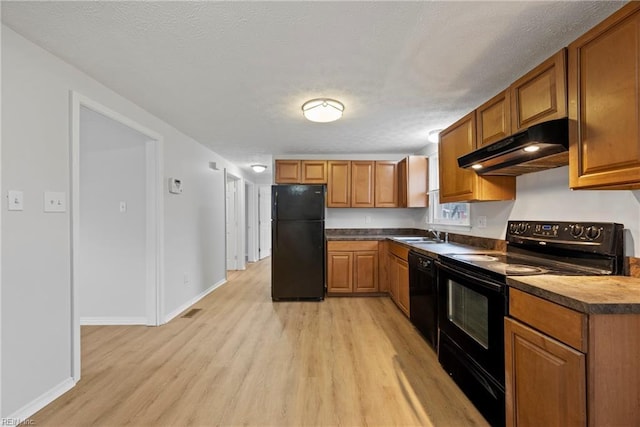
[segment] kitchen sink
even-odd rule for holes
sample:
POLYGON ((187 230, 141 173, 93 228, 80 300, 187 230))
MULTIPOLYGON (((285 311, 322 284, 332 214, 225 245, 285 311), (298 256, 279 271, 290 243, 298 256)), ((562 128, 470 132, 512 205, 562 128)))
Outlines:
POLYGON ((444 243, 444 241, 439 239, 435 239, 430 237, 420 236, 397 236, 392 239, 406 243, 417 244, 427 244, 440 243, 444 243))

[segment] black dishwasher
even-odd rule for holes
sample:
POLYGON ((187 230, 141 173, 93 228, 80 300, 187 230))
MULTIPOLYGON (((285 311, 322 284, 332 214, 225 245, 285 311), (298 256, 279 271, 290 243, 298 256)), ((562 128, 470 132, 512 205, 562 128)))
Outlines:
POLYGON ((438 342, 438 332, 437 321, 438 317, 437 304, 437 284, 433 259, 429 257, 410 250, 408 257, 409 274, 410 314, 410 320, 428 342, 437 350, 438 342))

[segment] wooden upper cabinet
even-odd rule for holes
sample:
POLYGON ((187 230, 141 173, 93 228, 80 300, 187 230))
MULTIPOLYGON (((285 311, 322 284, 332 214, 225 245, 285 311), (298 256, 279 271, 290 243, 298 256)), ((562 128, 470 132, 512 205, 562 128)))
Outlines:
POLYGON ((388 208, 393 207, 398 207, 398 181, 397 162, 391 161, 375 161, 375 178, 374 189, 375 193, 374 202, 375 207, 384 207, 388 208))
POLYGON ((440 203, 444 203, 469 200, 473 197, 474 181, 477 175, 472 171, 462 169, 458 167, 457 158, 474 150, 476 145, 476 128, 475 113, 472 112, 456 122, 440 133, 439 154, 440 203))
POLYGON ((574 189, 590 188, 595 189, 640 189, 640 2, 631 2, 568 46, 569 89, 569 157, 570 187, 574 189))
POLYGON ((276 166, 275 182, 279 184, 294 183, 301 183, 301 160, 275 160, 276 166))
POLYGON ((471 112, 461 119, 440 133, 439 156, 440 203, 486 201, 509 200, 515 199, 515 177, 494 176, 482 177, 472 171, 463 169, 458 167, 457 158, 472 151, 476 148, 476 112, 471 112))
POLYGON ((513 83, 509 88, 511 101, 511 135, 524 130, 535 124, 559 118, 567 117, 567 95, 566 82, 567 78, 566 49, 562 49, 552 57, 542 63, 513 83))
POLYGON ((511 116, 510 91, 506 89, 476 109, 477 133, 477 148, 496 142, 511 135, 511 116))
POLYGON ((398 206, 403 208, 428 207, 428 159, 423 156, 409 156, 398 162, 398 206))
POLYGON ((367 208, 374 207, 374 173, 375 161, 351 161, 351 207, 356 207, 367 208))
POLYGON ((328 175, 327 180, 327 207, 333 208, 338 207, 343 208, 347 208, 351 206, 351 161, 328 161, 327 164, 328 175))
POLYGON ((327 184, 327 161, 321 160, 302 160, 301 163, 301 184, 327 184))

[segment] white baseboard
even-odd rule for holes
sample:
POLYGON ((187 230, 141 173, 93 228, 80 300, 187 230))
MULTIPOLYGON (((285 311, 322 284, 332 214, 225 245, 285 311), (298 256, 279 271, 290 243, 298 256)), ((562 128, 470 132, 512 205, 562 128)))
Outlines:
MULTIPOLYGON (((23 422, 40 410, 74 387, 76 383, 75 384, 74 380, 70 377, 24 406, 7 417, 3 417, 2 420, 11 420, 12 423, 15 420, 19 420, 23 422)), ((30 425, 27 422, 26 425, 30 425)))
POLYGON ((80 317, 80 325, 147 325, 147 317, 80 317))
POLYGON ((217 288, 227 282, 227 280, 223 279, 185 303, 166 315, 164 319, 164 323, 168 323, 177 316, 188 308, 196 303, 217 288))

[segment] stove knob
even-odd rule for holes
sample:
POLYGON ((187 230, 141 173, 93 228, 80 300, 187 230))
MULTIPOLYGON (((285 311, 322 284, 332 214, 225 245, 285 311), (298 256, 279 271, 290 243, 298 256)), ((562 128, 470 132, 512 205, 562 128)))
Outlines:
POLYGON ((599 237, 601 233, 601 229, 594 226, 591 226, 586 229, 586 237, 591 240, 595 240, 599 237))
POLYGON ((517 228, 518 228, 516 223, 511 223, 509 227, 509 231, 513 234, 517 234, 517 228))
POLYGON ((521 233, 525 232, 527 228, 527 223, 522 222, 518 224, 518 232, 521 233))
POLYGON ((579 237, 583 234, 584 230, 584 228, 582 225, 578 224, 575 224, 570 226, 570 233, 574 238, 578 238, 579 237))

